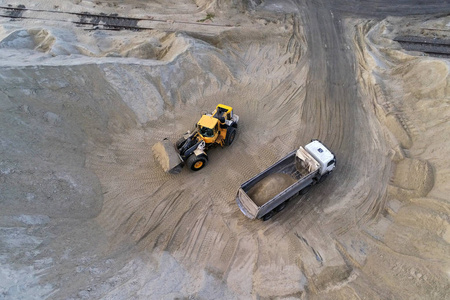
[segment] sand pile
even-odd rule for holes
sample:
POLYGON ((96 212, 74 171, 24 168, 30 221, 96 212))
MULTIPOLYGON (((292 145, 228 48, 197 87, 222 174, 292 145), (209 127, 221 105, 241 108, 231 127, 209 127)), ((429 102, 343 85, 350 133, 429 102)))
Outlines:
MULTIPOLYGON (((447 119, 449 114, 448 97, 448 87, 449 73, 447 60, 425 57, 420 53, 405 53, 393 42, 388 42, 398 35, 431 35, 446 39, 445 32, 440 30, 446 24, 444 19, 423 21, 419 18, 411 18, 407 22, 396 17, 365 28, 366 39, 375 43, 364 49, 365 62, 373 74, 366 79, 364 85, 374 102, 374 107, 378 117, 386 126, 390 135, 394 165, 387 195, 386 215, 370 223, 367 232, 381 243, 374 243, 377 252, 393 251, 385 263, 377 267, 378 258, 370 257, 363 268, 383 274, 382 281, 391 291, 412 297, 418 293, 434 299, 445 298, 443 291, 447 288, 446 277, 449 245, 447 234, 449 224, 444 216, 448 215, 447 186, 446 182, 449 165, 440 160, 449 153, 445 136, 449 129, 447 119), (392 283, 399 280, 405 284, 401 289, 392 283), (424 31, 420 28, 435 28, 437 31, 424 31), (391 272, 386 273, 385 268, 390 268, 391 272), (414 258, 414 262, 403 255, 414 258)), ((362 78, 369 74, 362 70, 362 78)))

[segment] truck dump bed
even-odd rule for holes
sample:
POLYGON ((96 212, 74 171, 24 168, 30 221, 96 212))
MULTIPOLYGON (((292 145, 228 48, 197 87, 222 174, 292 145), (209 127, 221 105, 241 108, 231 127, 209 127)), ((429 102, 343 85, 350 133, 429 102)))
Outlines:
POLYGON ((314 177, 319 169, 319 164, 302 146, 297 150, 293 151, 270 167, 244 183, 238 191, 236 199, 238 205, 243 213, 251 219, 260 218, 273 209, 296 194, 301 190, 312 183, 314 177))

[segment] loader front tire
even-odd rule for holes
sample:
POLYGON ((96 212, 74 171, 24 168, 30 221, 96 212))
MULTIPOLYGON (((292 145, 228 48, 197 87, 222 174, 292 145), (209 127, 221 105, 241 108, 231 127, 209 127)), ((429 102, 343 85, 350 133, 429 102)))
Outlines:
POLYGON ((207 162, 207 158, 203 155, 196 156, 195 154, 191 154, 193 155, 189 156, 186 162, 187 165, 189 169, 190 169, 193 171, 198 171, 203 168, 206 164, 207 162))
POLYGON ((186 141, 187 140, 183 137, 182 137, 178 140, 177 140, 176 144, 176 148, 179 149, 183 146, 186 141))

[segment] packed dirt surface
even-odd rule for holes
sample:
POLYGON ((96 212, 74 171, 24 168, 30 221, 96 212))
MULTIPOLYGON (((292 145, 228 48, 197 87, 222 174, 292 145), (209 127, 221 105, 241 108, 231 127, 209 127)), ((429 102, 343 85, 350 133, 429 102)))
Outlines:
POLYGON ((268 1, 249 0, 105 1, 72 0, 56 1, 0 1, 0 218, 0 299, 446 299, 450 288, 450 139, 450 60, 406 51, 394 40, 396 36, 424 36, 450 40, 450 5, 445 1, 347 1, 268 1), (267 222, 246 219, 234 201, 239 185, 313 138, 319 139, 337 155, 337 168, 330 177, 305 195, 292 199, 286 208, 267 222), (232 146, 210 150, 208 165, 199 172, 184 170, 178 175, 166 174, 153 158, 151 146, 166 137, 174 142, 195 124, 203 112, 211 112, 219 102, 231 106, 240 117, 238 134, 232 146))

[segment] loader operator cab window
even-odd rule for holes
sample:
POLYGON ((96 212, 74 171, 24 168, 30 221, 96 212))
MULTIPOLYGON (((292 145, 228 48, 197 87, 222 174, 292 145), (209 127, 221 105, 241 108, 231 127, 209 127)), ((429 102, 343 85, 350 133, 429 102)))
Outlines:
POLYGON ((202 126, 200 130, 200 134, 205 137, 214 137, 214 133, 213 129, 205 127, 202 126))

